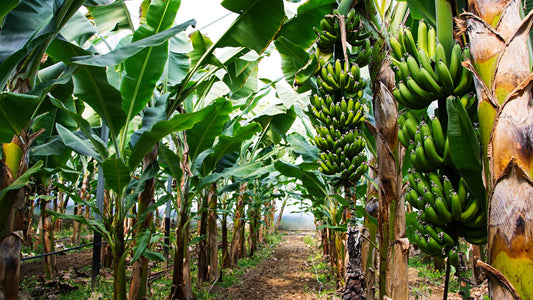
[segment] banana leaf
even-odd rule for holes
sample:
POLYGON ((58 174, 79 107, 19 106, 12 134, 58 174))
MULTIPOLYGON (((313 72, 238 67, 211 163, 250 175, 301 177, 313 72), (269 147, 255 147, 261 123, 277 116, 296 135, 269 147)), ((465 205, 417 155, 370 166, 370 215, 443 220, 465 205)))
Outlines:
MULTIPOLYGON (((1 46, 0 51, 0 90, 4 89, 10 77, 18 66, 31 67, 40 63, 43 53, 50 43, 57 35, 62 28, 81 6, 85 0, 59 1, 24 0, 6 15, 4 21, 0 35, 0 42, 1 46), (24 59, 24 64, 21 64, 24 59)), ((31 80, 34 74, 23 74, 31 80)))
MULTIPOLYGON (((191 65, 194 66, 198 63, 205 53, 209 50, 213 43, 208 37, 204 35, 198 30, 193 32, 190 36, 190 41, 191 39, 193 49, 188 54, 191 61, 191 65)), ((222 63, 212 54, 210 54, 206 62, 205 58, 203 62, 211 64, 215 66, 224 67, 222 63)))
POLYGON ((270 165, 264 166, 262 168, 262 162, 256 162, 248 164, 234 166, 230 168, 226 168, 223 172, 219 173, 213 173, 203 178, 199 183, 198 188, 204 187, 222 178, 227 179, 234 177, 242 179, 249 178, 255 178, 271 172, 275 171, 274 166, 270 165))
POLYGON ((102 168, 106 186, 110 189, 116 192, 119 196, 122 195, 124 189, 129 183, 131 179, 130 171, 126 164, 120 159, 112 157, 105 160, 102 164, 102 168))
POLYGON ((142 125, 140 129, 135 131, 132 135, 130 139, 130 148, 133 148, 142 134, 146 131, 150 130, 154 124, 158 122, 166 119, 166 110, 168 99, 170 95, 169 93, 166 93, 157 98, 154 106, 145 108, 143 112, 142 125))
POLYGON ((274 37, 279 30, 285 17, 284 5, 282 0, 255 0, 251 1, 241 0, 223 0, 221 5, 229 10, 240 15, 231 26, 216 43, 216 47, 244 47, 252 49, 261 54, 272 41, 274 37))
POLYGON ((256 121, 262 126, 263 130, 267 130, 266 131, 262 138, 261 142, 266 145, 276 145, 280 143, 283 138, 285 138, 287 131, 290 129, 296 118, 296 114, 293 108, 289 108, 285 113, 273 115, 264 115, 260 117, 253 119, 256 121))
MULTIPOLYGON (((44 162, 40 161, 31 166, 27 171, 17 178, 9 185, 0 191, 0 205, 4 206, 3 200, 8 191, 19 189, 22 188, 27 185, 30 181, 31 180, 31 176, 40 170, 44 162)), ((1 210, 5 212, 4 208, 1 210)))
MULTIPOLYGON (((165 39, 165 42, 157 46, 149 46, 125 60, 123 64, 125 70, 120 85, 120 89, 122 96, 122 107, 126 115, 126 129, 128 126, 129 121, 141 111, 151 99, 156 83, 160 78, 167 61, 168 53, 168 43, 165 39)), ((181 0, 154 0, 151 4, 148 10, 147 17, 147 24, 140 27, 135 31, 132 38, 133 43, 169 29, 172 25, 176 16, 181 0)), ((182 31, 193 22, 189 21, 181 25, 176 26, 178 30, 182 31)))
MULTIPOLYGON (((80 66, 74 76, 74 94, 85 102, 94 109, 102 119, 105 124, 109 127, 111 135, 116 137, 118 133, 125 123, 126 117, 121 105, 122 99, 120 92, 108 83, 105 68, 101 67, 87 66, 80 66)), ((75 56, 86 55, 91 54, 87 51, 63 40, 55 39, 50 45, 47 52, 53 58, 68 64, 71 58, 75 56)))
MULTIPOLYGON (((309 61, 309 55, 304 48, 299 45, 292 42, 284 37, 281 37, 274 42, 274 43, 281 56, 282 62, 281 68, 285 78, 289 84, 295 86, 296 77, 299 71, 307 65, 309 61)), ((299 79, 299 82, 303 82, 303 79, 299 79)))
POLYGON ((10 142, 15 134, 20 134, 21 132, 28 124, 39 103, 39 98, 35 96, 5 92, 0 94, 0 143, 10 142))
POLYGON ((219 97, 219 99, 203 110, 210 110, 208 117, 195 124, 192 128, 187 130, 187 142, 189 146, 189 157, 193 162, 199 154, 205 150, 212 147, 216 138, 223 132, 224 126, 229 119, 229 114, 233 111, 231 102, 219 97))
POLYGON ((305 137, 300 134, 295 132, 287 136, 288 142, 293 150, 297 153, 301 155, 304 162, 316 162, 318 159, 318 152, 319 152, 317 147, 312 145, 307 141, 305 137))
MULTIPOLYGON (((239 151, 243 142, 248 140, 261 131, 260 125, 256 123, 249 124, 243 127, 242 128, 238 122, 233 125, 237 128, 233 130, 232 135, 226 135, 227 133, 218 136, 218 141, 213 147, 208 149, 208 151, 201 152, 206 154, 204 158, 201 161, 201 172, 204 177, 209 173, 214 170, 220 160, 228 154, 239 151)), ((217 172, 222 172, 223 169, 217 168, 217 172)), ((196 172, 200 173, 200 169, 196 172)))
POLYGON ((177 182, 181 181, 182 174, 183 172, 180 165, 180 159, 178 155, 177 155, 165 145, 161 142, 159 145, 159 150, 158 155, 159 161, 165 171, 173 177, 177 182))
POLYGON ((145 131, 140 137, 138 141, 133 148, 129 160, 129 166, 133 169, 152 148, 157 143, 166 136, 173 132, 186 130, 192 128, 196 123, 206 119, 213 113, 213 107, 211 106, 207 108, 193 113, 178 114, 169 120, 160 121, 153 125, 149 131, 145 131))
POLYGON ((434 27, 436 27, 436 22, 435 3, 433 0, 427 1, 429 0, 407 0, 408 6, 411 13, 411 17, 418 20, 423 19, 434 27))
POLYGON ((61 139, 65 145, 73 150, 79 154, 92 157, 101 163, 103 160, 102 156, 98 152, 94 145, 91 141, 84 133, 80 132, 73 132, 69 130, 60 124, 58 122, 56 125, 56 129, 61 139))
POLYGON ((0 3, 0 24, 1 24, 3 19, 2 19, 5 15, 19 4, 20 0, 5 0, 0 3))
POLYGON ((95 27, 93 25, 82 13, 78 11, 72 17, 67 23, 65 27, 60 31, 61 36, 62 36, 67 40, 71 42, 75 42, 78 46, 83 46, 85 42, 97 32, 95 27))
POLYGON ((170 85, 177 85, 181 83, 186 76, 191 64, 190 58, 187 54, 192 50, 189 39, 183 32, 177 36, 173 37, 169 40, 169 55, 167 65, 168 63, 167 80, 170 85))
POLYGON ((448 117, 448 125, 447 134, 449 142, 452 161, 455 166, 458 170, 460 174, 466 182, 469 189, 477 199, 481 199, 483 203, 486 199, 486 191, 483 183, 482 174, 481 149, 480 142, 474 131, 471 120, 465 109, 456 97, 449 97, 446 102, 448 117))
POLYGON ((54 1, 28 0, 24 0, 5 17, 0 36, 0 43, 2 46, 0 49, 0 62, 4 62, 7 58, 23 48, 30 41, 36 38, 40 35, 46 34, 55 31, 55 25, 50 22, 59 8, 57 3, 54 1))
POLYGON ((133 29, 129 23, 128 18, 129 13, 128 13, 126 5, 123 1, 111 1, 107 0, 99 1, 93 1, 89 0, 86 4, 88 10, 91 15, 94 19, 99 34, 105 33, 109 31, 114 31, 122 29, 133 29))
POLYGON ((79 129, 90 141, 95 150, 96 150, 102 159, 105 160, 108 156, 106 143, 101 139, 99 135, 96 134, 91 126, 87 120, 79 113, 66 107, 63 103, 57 100, 52 99, 52 103, 59 109, 70 116, 77 124, 79 129))
POLYGON ((305 171, 298 166, 290 164, 280 161, 275 161, 274 165, 277 171, 278 171, 285 176, 295 178, 301 180, 309 195, 313 198, 320 199, 326 196, 326 193, 324 189, 324 184, 314 172, 309 171, 305 171))
POLYGON ((306 49, 311 46, 316 39, 316 35, 313 28, 318 26, 324 15, 332 13, 332 11, 337 5, 337 1, 333 0, 309 0, 298 7, 296 16, 295 16, 284 23, 277 35, 276 40, 283 37, 295 44, 300 46, 306 49))

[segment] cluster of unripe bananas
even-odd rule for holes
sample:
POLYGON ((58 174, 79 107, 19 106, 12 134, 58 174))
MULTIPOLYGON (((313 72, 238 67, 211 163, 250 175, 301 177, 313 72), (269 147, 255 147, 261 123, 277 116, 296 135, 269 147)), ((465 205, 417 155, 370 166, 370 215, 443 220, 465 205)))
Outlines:
MULTIPOLYGON (((410 152, 410 159, 414 169, 409 170, 408 183, 405 193, 405 200, 419 212, 418 219, 415 225, 413 239, 420 249, 428 254, 435 256, 447 256, 453 248, 457 246, 459 237, 464 237, 467 242, 474 244, 486 244, 486 212, 483 205, 468 190, 464 179, 454 172, 449 150, 449 140, 442 128, 439 118, 418 118, 411 110, 407 110, 399 116, 399 140, 410 152), (453 182, 445 175, 444 169, 446 169, 459 179, 453 182)), ((471 105, 471 95, 463 97, 462 104, 466 106, 471 105)))
MULTIPOLYGON (((367 62, 371 54, 369 36, 370 38, 370 32, 365 30, 360 18, 360 15, 356 14, 355 10, 351 9, 347 15, 345 16, 334 10, 332 14, 327 15, 320 21, 319 28, 315 27, 314 30, 318 37, 317 44, 318 48, 327 52, 337 43, 340 42, 342 35, 342 29, 345 29, 346 38, 346 42, 355 47, 358 47, 352 52, 356 54, 352 58, 358 57, 361 54, 360 58, 367 56, 367 62)), ((358 63, 361 63, 356 58, 354 62, 358 63)))
POLYGON ((368 63, 371 52, 367 34, 362 32, 363 27, 359 18, 352 9, 346 17, 341 15, 336 12, 332 15, 327 15, 320 21, 320 30, 316 29, 318 36, 317 44, 320 50, 329 53, 333 53, 333 47, 342 47, 341 38, 341 26, 345 26, 347 41, 353 46, 348 57, 327 60, 319 59, 319 68, 315 74, 317 86, 316 92, 310 97, 310 111, 318 122, 315 126, 316 132, 314 143, 320 150, 319 170, 326 175, 338 175, 341 182, 356 182, 367 172, 368 166, 363 163, 367 160, 364 150, 366 145, 361 133, 360 129, 365 120, 365 107, 363 103, 363 91, 367 84, 361 77, 360 68, 368 63))
POLYGON ((446 242, 442 239, 435 239, 443 248, 450 247, 457 243, 457 238, 461 236, 470 243, 475 244, 482 244, 486 243, 486 212, 483 205, 474 197, 468 192, 466 184, 463 178, 460 178, 455 189, 450 179, 444 175, 440 176, 435 173, 427 173, 411 172, 408 177, 409 185, 406 191, 405 198, 412 206, 420 211, 419 222, 425 226, 424 230, 418 229, 418 233, 427 239, 427 227, 432 227, 438 232, 444 232, 449 236, 455 241, 451 246, 448 238, 446 242))
POLYGON ((463 50, 459 44, 455 43, 448 58, 445 47, 436 39, 435 29, 426 25, 422 20, 418 27, 417 40, 416 44, 413 35, 408 28, 401 28, 397 39, 391 38, 392 58, 396 73, 397 87, 393 90, 393 94, 399 103, 411 109, 419 109, 427 107, 430 103, 437 99, 445 98, 451 95, 462 96, 472 89, 472 73, 462 65, 465 57, 469 57, 468 49, 463 50))
POLYGON ((338 91, 343 91, 349 94, 355 94, 363 90, 366 86, 366 82, 360 79, 360 66, 356 63, 351 64, 347 63, 343 63, 338 59, 333 62, 321 62, 321 67, 319 76, 317 78, 317 84, 323 89, 326 94, 333 94, 338 91))
POLYGON ((399 141, 407 150, 413 165, 417 170, 424 172, 436 171, 444 165, 451 165, 451 160, 449 146, 449 142, 442 128, 440 121, 437 117, 419 121, 416 115, 408 109, 405 113, 400 115, 398 119, 399 127, 398 135, 399 141))

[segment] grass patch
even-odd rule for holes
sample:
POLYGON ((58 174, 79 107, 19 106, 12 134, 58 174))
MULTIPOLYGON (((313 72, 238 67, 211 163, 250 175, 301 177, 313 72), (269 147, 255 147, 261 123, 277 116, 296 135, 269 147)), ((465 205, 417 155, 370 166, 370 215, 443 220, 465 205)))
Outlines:
POLYGON ((319 242, 315 236, 307 235, 303 239, 305 244, 315 249, 311 253, 307 259, 307 261, 311 268, 315 276, 315 279, 320 283, 321 287, 318 293, 319 297, 333 298, 336 292, 336 284, 334 276, 332 276, 331 271, 331 267, 327 262, 324 256, 319 242))
MULTIPOLYGON (((445 269, 441 270, 436 269, 431 262, 429 263, 421 261, 419 256, 413 256, 409 258, 409 267, 416 269, 418 272, 418 277, 421 278, 427 279, 426 282, 421 282, 420 281, 421 285, 417 287, 413 287, 414 290, 421 292, 428 291, 430 286, 440 286, 444 287, 445 279, 445 269)), ((454 293, 459 291, 459 283, 456 276, 454 276, 455 269, 452 265, 449 280, 448 293, 454 293)))

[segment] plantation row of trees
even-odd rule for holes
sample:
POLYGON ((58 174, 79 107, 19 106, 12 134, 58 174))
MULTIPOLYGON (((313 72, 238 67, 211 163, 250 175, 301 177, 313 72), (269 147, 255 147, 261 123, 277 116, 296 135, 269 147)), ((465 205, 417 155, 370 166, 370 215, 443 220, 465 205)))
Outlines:
MULTIPOLYGON (((0 299, 17 299, 21 246, 31 239, 32 210, 24 211, 37 198, 40 206, 44 252, 53 252, 54 218, 70 219, 88 226, 109 243, 106 262, 114 271, 114 299, 144 299, 150 260, 166 260, 154 247, 159 242, 153 217, 165 204, 167 229, 172 210, 176 212, 171 299, 192 299, 190 244, 197 243, 199 281, 215 281, 223 268, 234 266, 241 256, 254 254, 266 231, 274 229, 273 211, 276 199, 297 198, 314 217, 333 272, 347 299, 379 298, 408 299, 407 261, 410 245, 447 264, 447 282, 452 264, 459 270, 464 244, 487 245, 488 262, 476 262, 488 272, 491 298, 529 297, 532 293, 529 214, 531 139, 529 34, 532 18, 520 1, 309 0, 301 4, 294 16, 288 16, 283 0, 253 1, 225 0, 221 4, 237 17, 216 42, 194 29, 194 20, 175 25, 180 0, 144 0, 140 5, 140 24, 135 24, 123 0, 11 0, 0 3, 0 89, 0 141, 3 145, 0 178, 0 250, 0 299), (257 66, 273 45, 281 55, 284 78, 274 81, 258 77, 257 66), (64 214, 68 198, 78 204, 74 214, 64 214), (297 120, 304 126, 300 134, 290 129, 297 120), (126 279, 127 263, 133 266, 129 288, 126 279), (221 228, 221 254, 218 248, 218 224, 221 228)), ((45 260, 48 276, 53 276, 53 258, 45 260)))

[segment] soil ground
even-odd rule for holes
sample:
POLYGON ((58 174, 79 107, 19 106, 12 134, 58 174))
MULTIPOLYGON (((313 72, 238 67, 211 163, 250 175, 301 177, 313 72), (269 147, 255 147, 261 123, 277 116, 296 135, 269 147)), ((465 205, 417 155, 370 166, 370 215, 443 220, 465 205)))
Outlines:
MULTIPOLYGON (((316 269, 310 264, 308 259, 313 252, 318 250, 304 243, 304 233, 286 233, 279 244, 271 250, 270 256, 254 267, 245 271, 244 275, 239 282, 230 287, 225 288, 220 285, 215 285, 210 294, 215 295, 216 299, 307 299, 341 299, 338 292, 336 296, 331 293, 324 295, 325 286, 317 280, 316 269)), ((78 272, 82 268, 91 265, 92 257, 92 250, 86 250, 80 252, 58 255, 56 259, 58 272, 68 273, 70 278, 75 281, 90 284, 90 275, 85 272, 78 272), (81 277, 77 281, 75 277, 81 277)), ((442 299, 443 286, 431 279, 419 277, 419 272, 413 268, 409 268, 411 299, 426 299, 435 300, 442 299)), ((28 261, 21 264, 21 279, 24 281, 36 276, 38 281, 46 286, 44 279, 44 265, 42 261, 28 261)), ((486 283, 472 289, 472 296, 476 299, 483 299, 482 295, 487 293, 486 283)), ((57 289, 68 289, 68 287, 57 286, 57 282, 61 282, 61 277, 56 282, 55 289, 47 290, 51 293, 58 292, 57 289)), ((450 293, 448 299, 454 300, 463 299, 456 293, 450 293)), ((29 291, 21 291, 27 295, 29 291)), ((24 299, 34 299, 30 297, 24 299)))
MULTIPOLYGON (((272 250, 271 257, 266 259, 254 268, 246 272, 242 279, 242 283, 226 288, 218 286, 212 291, 217 295, 221 295, 216 299, 231 299, 235 300, 242 299, 321 299, 317 295, 322 291, 323 286, 316 278, 313 267, 308 264, 307 260, 311 253, 314 249, 304 243, 304 234, 293 234, 289 233, 284 235, 280 244, 272 250)), ((326 299, 331 299, 331 294, 326 299)))

